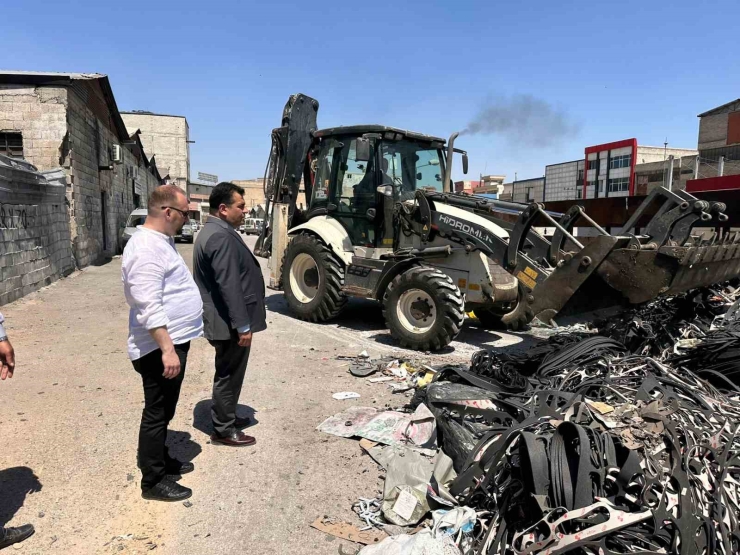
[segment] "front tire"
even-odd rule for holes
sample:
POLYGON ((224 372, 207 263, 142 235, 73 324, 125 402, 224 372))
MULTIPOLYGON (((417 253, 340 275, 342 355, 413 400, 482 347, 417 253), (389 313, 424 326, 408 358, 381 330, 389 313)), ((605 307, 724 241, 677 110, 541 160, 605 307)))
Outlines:
POLYGON ((299 319, 315 322, 327 321, 337 316, 346 305, 347 297, 341 290, 344 283, 344 267, 336 255, 322 242, 312 235, 300 234, 293 238, 286 249, 281 273, 284 295, 290 308, 299 319))
POLYGON ((419 266, 410 269, 399 275, 389 284, 383 299, 383 314, 393 337, 405 348, 423 351, 437 351, 447 346, 460 332, 464 319, 464 300, 461 292, 448 275, 434 268, 419 266))

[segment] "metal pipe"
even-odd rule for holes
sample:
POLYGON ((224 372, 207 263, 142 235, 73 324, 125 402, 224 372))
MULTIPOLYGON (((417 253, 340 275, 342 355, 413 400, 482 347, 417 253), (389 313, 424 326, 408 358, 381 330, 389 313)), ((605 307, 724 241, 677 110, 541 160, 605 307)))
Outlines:
POLYGON ((558 229, 579 248, 583 249, 584 247, 577 239, 562 226, 543 210, 538 211, 554 226, 558 229))
POLYGON ((452 164, 454 148, 454 143, 456 139, 459 135, 459 132, 455 132, 451 134, 448 142, 444 180, 444 186, 443 190, 447 192, 452 192, 451 180, 452 164))

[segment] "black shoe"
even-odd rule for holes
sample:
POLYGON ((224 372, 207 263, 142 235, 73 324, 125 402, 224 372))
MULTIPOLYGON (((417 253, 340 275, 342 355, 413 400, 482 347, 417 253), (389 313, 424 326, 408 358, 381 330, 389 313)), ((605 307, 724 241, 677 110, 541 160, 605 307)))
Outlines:
POLYGON ((9 546, 23 541, 35 533, 33 525, 28 524, 17 527, 0 528, 0 549, 2 549, 9 546))
POLYGON ((245 417, 243 418, 237 417, 235 420, 234 425, 235 429, 240 430, 241 430, 250 426, 254 423, 253 422, 249 417, 245 417))
POLYGON ((254 445, 256 441, 254 437, 249 436, 240 431, 236 431, 229 435, 222 437, 215 434, 210 437, 212 444, 216 444, 239 447, 240 446, 247 446, 254 445))
POLYGON ((166 501, 171 502, 184 500, 192 496, 192 490, 177 483, 167 478, 166 478, 148 490, 142 492, 142 497, 149 500, 166 501))
POLYGON ((194 471, 194 466, 192 462, 183 462, 174 460, 165 465, 165 469, 166 477, 171 479, 174 477, 183 475, 194 471))

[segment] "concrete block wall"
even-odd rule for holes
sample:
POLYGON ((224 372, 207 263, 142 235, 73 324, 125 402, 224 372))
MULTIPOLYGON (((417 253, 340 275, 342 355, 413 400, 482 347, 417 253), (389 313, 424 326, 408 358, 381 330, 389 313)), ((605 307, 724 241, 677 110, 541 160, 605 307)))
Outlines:
POLYGON ((132 210, 145 205, 150 192, 159 184, 157 178, 149 172, 143 159, 135 155, 130 148, 123 148, 123 159, 121 164, 111 164, 110 151, 114 144, 122 144, 122 140, 107 122, 98 117, 92 108, 96 96, 101 94, 96 82, 85 82, 84 87, 77 87, 69 90, 68 120, 69 124, 71 202, 73 217, 71 235, 78 267, 84 267, 104 257, 121 252, 120 231, 132 210), (144 184, 139 204, 135 205, 133 178, 129 168, 138 167, 139 180, 144 184))
POLYGON ((0 156, 0 305, 10 302, 30 293, 74 271, 75 267, 71 246, 69 227, 69 215, 66 204, 64 178, 62 174, 61 183, 49 183, 29 164, 0 156))
POLYGON ((65 164, 66 152, 65 138, 67 131, 66 113, 67 97, 67 89, 63 87, 44 87, 5 85, 0 85, 0 131, 20 132, 23 137, 23 147, 24 159, 30 162, 40 170, 48 170, 65 164))

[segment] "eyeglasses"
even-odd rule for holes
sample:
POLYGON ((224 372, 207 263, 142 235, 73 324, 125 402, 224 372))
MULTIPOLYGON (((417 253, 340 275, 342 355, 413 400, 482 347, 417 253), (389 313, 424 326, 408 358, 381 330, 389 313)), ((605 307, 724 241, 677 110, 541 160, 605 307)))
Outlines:
POLYGON ((161 209, 165 209, 168 208, 176 211, 180 213, 184 218, 188 219, 189 215, 187 211, 184 211, 174 207, 170 206, 162 206, 161 209))

